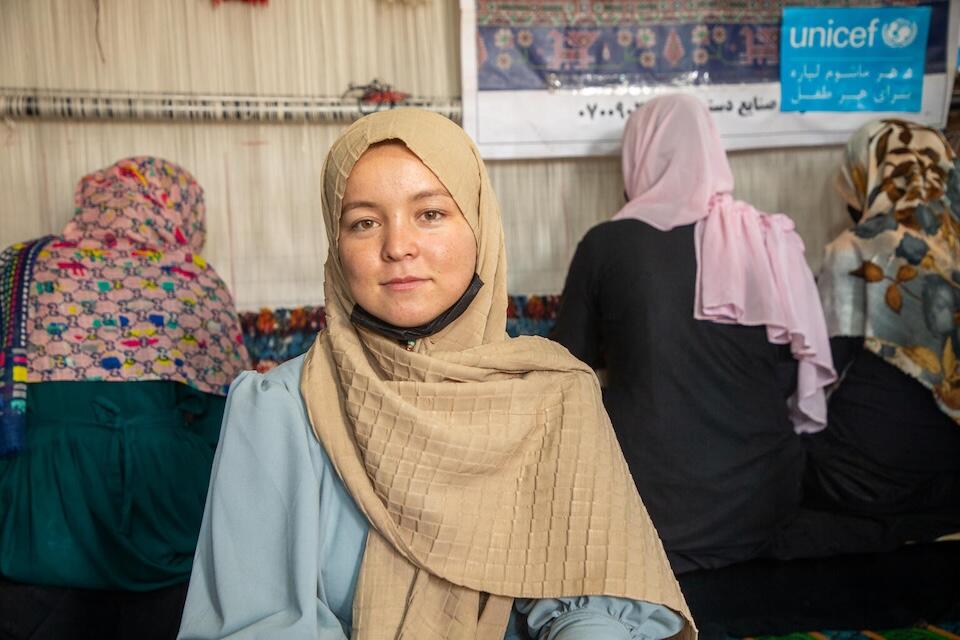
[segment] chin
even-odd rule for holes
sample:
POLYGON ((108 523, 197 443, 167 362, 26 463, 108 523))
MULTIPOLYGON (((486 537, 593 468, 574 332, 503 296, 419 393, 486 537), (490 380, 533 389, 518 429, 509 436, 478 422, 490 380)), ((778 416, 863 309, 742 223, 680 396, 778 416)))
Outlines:
POLYGON ((430 322, 442 312, 438 312, 434 314, 425 313, 409 314, 404 313, 400 314, 389 314, 393 317, 382 317, 386 322, 397 327, 404 328, 408 328, 417 327, 430 322))
POLYGON ((410 328, 420 326, 429 322, 442 313, 444 309, 440 309, 435 311, 431 308, 427 308, 411 305, 403 305, 394 300, 381 304, 373 304, 369 307, 359 302, 370 314, 391 325, 401 328, 410 328))
POLYGON ((413 291, 392 293, 375 298, 371 303, 375 303, 376 311, 367 307, 368 312, 393 326, 401 328, 409 328, 416 327, 429 323, 442 313, 450 305, 442 306, 445 297, 438 292, 432 291, 413 291))

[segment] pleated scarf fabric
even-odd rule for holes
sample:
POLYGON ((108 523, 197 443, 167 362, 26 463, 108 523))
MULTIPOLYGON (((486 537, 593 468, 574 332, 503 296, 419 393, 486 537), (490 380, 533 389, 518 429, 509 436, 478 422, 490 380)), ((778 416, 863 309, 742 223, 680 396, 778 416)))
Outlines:
POLYGON ((498 205, 477 148, 459 127, 439 115, 414 109, 398 109, 365 117, 349 128, 330 150, 323 172, 323 211, 330 247, 325 272, 327 327, 308 354, 300 387, 314 429, 348 490, 371 524, 354 603, 354 639, 502 639, 513 599, 606 594, 664 604, 687 618, 683 637, 694 638, 697 632, 656 533, 638 495, 601 402, 599 386, 593 372, 558 345, 536 337, 509 339, 505 332, 507 298, 505 252, 498 205), (341 202, 350 170, 369 146, 384 140, 401 140, 446 186, 473 230, 478 244, 477 274, 485 284, 464 313, 438 333, 418 341, 412 352, 396 341, 350 323, 354 302, 344 282, 337 250, 341 202))

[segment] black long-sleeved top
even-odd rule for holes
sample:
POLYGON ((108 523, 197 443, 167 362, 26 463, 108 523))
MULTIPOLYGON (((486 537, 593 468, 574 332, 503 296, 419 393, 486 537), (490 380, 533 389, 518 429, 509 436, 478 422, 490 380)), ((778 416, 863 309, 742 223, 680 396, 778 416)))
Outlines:
POLYGON ((790 352, 768 342, 765 327, 730 326, 693 318, 696 265, 692 224, 663 232, 637 220, 602 223, 588 232, 577 248, 567 279, 553 337, 589 365, 608 370, 603 399, 640 493, 659 532, 675 570, 717 567, 763 554, 780 524, 794 514, 799 504, 804 450, 788 419, 782 374, 790 352))
POLYGON ((939 409, 930 390, 878 356, 864 349, 862 338, 832 338, 831 346, 837 370, 844 373, 841 382, 828 400, 828 427, 820 433, 804 437, 808 453, 808 467, 805 480, 806 503, 812 507, 870 515, 891 515, 936 512, 956 515, 955 520, 960 524, 960 427, 939 409))

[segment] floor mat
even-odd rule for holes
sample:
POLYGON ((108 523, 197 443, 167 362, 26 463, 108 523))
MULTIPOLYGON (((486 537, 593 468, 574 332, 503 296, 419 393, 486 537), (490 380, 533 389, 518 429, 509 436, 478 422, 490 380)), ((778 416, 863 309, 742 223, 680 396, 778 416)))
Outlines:
POLYGON ((859 631, 825 631, 798 633, 776 636, 748 636, 742 640, 960 640, 960 622, 952 622, 933 625, 924 625, 907 628, 878 631, 863 630, 859 631))
POLYGON ((703 639, 779 637, 800 640, 849 639, 906 639, 960 640, 960 542, 940 542, 906 547, 890 553, 850 555, 821 559, 782 561, 753 561, 720 569, 682 574, 679 580, 703 639), (818 630, 815 635, 797 630, 818 630), (937 621, 929 628, 924 621, 937 621))

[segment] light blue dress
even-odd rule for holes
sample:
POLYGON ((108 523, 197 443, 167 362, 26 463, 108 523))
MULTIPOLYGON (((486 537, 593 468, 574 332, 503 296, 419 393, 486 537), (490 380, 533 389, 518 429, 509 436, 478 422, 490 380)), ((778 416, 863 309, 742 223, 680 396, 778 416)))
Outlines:
MULTIPOLYGON (((211 482, 179 637, 184 640, 235 638, 346 640, 351 634, 352 604, 369 525, 346 490, 312 430, 299 391, 303 355, 263 375, 251 372, 240 375, 229 392, 220 441, 213 464, 211 482)), ((535 638, 545 640, 655 640, 672 636, 682 628, 683 619, 668 608, 644 602, 607 597, 517 600, 506 638, 535 638)))

